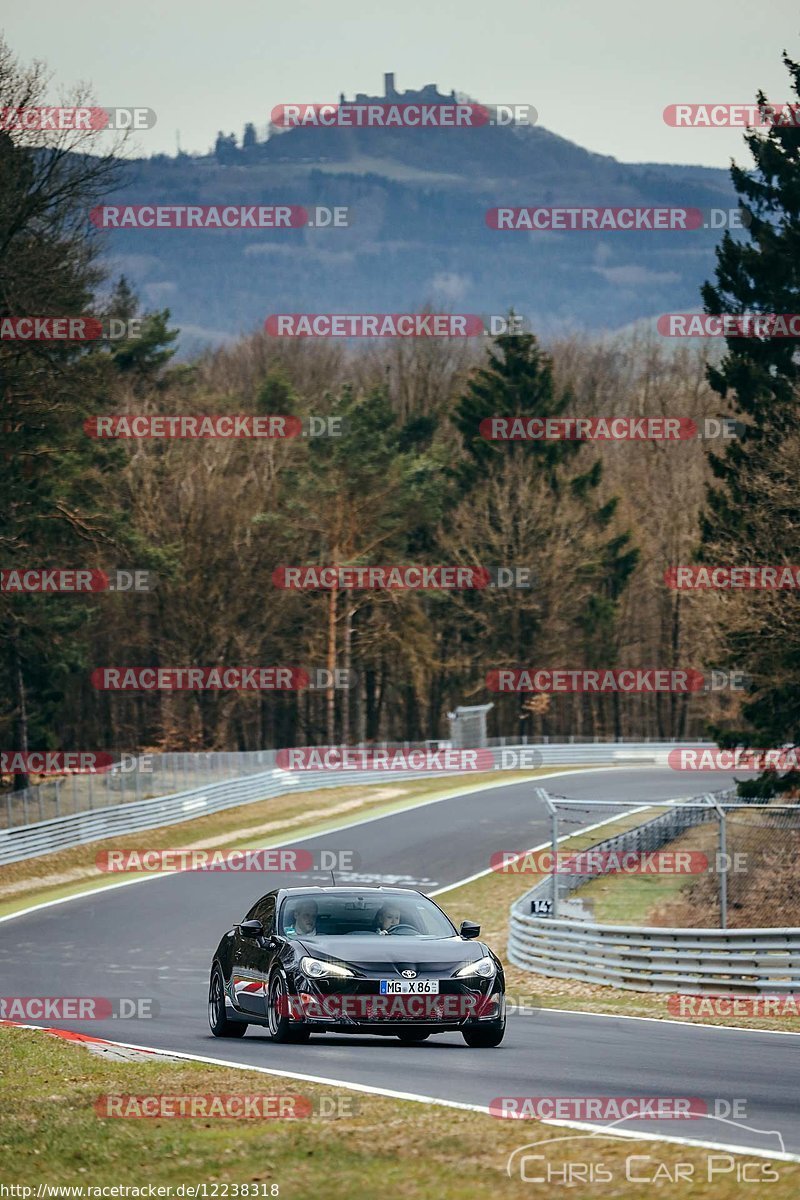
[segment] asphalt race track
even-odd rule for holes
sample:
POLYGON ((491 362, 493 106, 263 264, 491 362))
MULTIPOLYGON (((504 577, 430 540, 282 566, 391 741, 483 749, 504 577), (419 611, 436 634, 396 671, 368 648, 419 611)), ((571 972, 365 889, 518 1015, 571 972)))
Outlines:
MULTIPOLYGON (((287 880, 287 876, 187 871, 91 895, 0 922, 0 967, 3 995, 153 997, 160 1006, 153 1019, 57 1022, 52 1024, 123 1042, 483 1107, 500 1096, 700 1097, 711 1111, 717 1099, 746 1101, 746 1118, 737 1124, 713 1119, 625 1122, 620 1128, 764 1150, 780 1149, 779 1132, 788 1153, 800 1154, 799 1089, 800 1035, 725 1029, 546 1010, 510 1017, 506 1039, 498 1050, 467 1049, 460 1035, 443 1035, 415 1048, 391 1039, 316 1035, 308 1045, 272 1045, 264 1030, 251 1027, 242 1040, 213 1039, 208 1029, 206 1013, 209 960, 220 936, 262 893, 287 880)), ((549 840, 549 817, 528 782, 478 791, 365 821, 301 842, 307 848, 354 849, 360 856, 360 875, 336 882, 382 882, 435 891, 486 869, 492 851, 532 847, 549 840)), ((663 799, 693 795, 730 785, 731 776, 642 767, 572 773, 547 782, 554 792, 582 799, 663 799)), ((291 882, 328 882, 327 877, 294 875, 291 882)), ((453 912, 453 919, 481 919, 480 912, 453 912)), ((520 1143, 529 1141, 522 1121, 520 1143)), ((609 815, 598 812, 587 823, 609 815)))

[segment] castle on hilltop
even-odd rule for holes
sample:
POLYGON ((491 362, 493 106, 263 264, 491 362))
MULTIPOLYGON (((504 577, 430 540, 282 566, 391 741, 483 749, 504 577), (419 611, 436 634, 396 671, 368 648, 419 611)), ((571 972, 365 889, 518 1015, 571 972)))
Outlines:
POLYGON ((402 92, 397 91, 395 87, 395 76, 393 72, 384 74, 384 95, 380 97, 371 96, 363 93, 358 93, 352 101, 346 100, 344 93, 340 94, 339 105, 354 104, 363 104, 379 100, 398 103, 454 103, 456 99, 455 89, 448 95, 441 94, 435 83, 427 84, 421 89, 402 92))

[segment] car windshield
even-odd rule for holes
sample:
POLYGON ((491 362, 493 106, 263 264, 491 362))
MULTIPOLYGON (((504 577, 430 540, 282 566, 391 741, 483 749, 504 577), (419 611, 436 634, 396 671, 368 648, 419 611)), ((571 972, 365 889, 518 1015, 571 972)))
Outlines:
POLYGON ((286 937, 351 935, 432 938, 453 937, 455 929, 437 906, 423 896, 378 896, 357 892, 332 895, 322 892, 287 898, 282 905, 278 929, 286 937))

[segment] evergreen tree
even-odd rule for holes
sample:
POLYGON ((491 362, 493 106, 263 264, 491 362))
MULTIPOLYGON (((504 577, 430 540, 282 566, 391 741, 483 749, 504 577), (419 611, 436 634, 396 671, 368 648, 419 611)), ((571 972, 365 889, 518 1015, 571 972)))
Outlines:
MULTIPOLYGON (((795 341, 788 338, 727 338, 727 352, 719 365, 708 370, 711 387, 745 418, 738 438, 721 454, 709 454, 714 480, 708 491, 701 556, 708 561, 733 564, 796 564, 800 561, 796 493, 786 496, 785 475, 800 416, 800 368, 795 341)), ((726 233, 717 251, 716 281, 702 286, 706 313, 762 313, 791 314, 800 312, 800 128, 772 122, 766 131, 749 132, 744 139, 754 162, 748 171, 734 164, 730 174, 748 220, 744 238, 726 233)), ((760 747, 800 741, 800 638, 798 634, 798 600, 793 593, 783 592, 773 596, 732 597, 724 606, 723 619, 727 653, 726 664, 749 673, 753 681, 742 709, 742 728, 714 731, 721 742, 729 745, 741 742, 760 747)), ((800 64, 783 55, 795 96, 800 100, 800 64)), ((768 791, 775 781, 772 776, 757 786, 768 791)), ((758 93, 758 104, 764 111, 768 103, 763 92, 758 93)), ((783 788, 798 781, 790 776, 780 781, 783 788)))
MULTIPOLYGON (((548 542, 559 541, 555 514, 561 509, 571 514, 571 581, 564 581, 572 595, 582 597, 574 617, 584 643, 569 646, 570 666, 612 665, 615 661, 616 623, 620 598, 640 556, 626 531, 614 533, 611 528, 617 505, 616 499, 599 500, 602 466, 596 457, 583 471, 579 467, 580 441, 489 441, 480 435, 481 422, 488 417, 557 417, 567 414, 572 396, 556 387, 551 362, 533 334, 505 334, 495 339, 486 365, 475 374, 456 409, 454 421, 463 438, 466 456, 455 472, 465 500, 485 505, 486 518, 494 528, 506 523, 509 558, 497 565, 530 567, 542 563, 548 542), (547 530, 530 527, 527 550, 516 532, 528 518, 523 509, 532 499, 541 509, 538 525, 547 524, 547 530), (509 506, 515 502, 503 480, 514 479, 512 490, 521 506, 515 522, 509 520, 509 506), (539 494, 529 488, 535 480, 539 483, 539 494)), ((553 620, 535 586, 529 595, 476 594, 461 601, 477 621, 474 635, 483 653, 496 643, 496 666, 505 647, 506 660, 530 667, 536 654, 542 654, 541 636, 545 621, 553 620), (493 618, 487 620, 489 604, 496 610, 493 618)))
POLYGON ((139 325, 134 336, 111 339, 108 350, 116 373, 131 384, 135 393, 139 394, 154 387, 163 390, 179 374, 185 374, 185 369, 169 372, 164 371, 175 352, 173 345, 179 335, 179 329, 169 330, 170 309, 139 315, 140 301, 124 275, 117 282, 102 315, 104 319, 128 322, 138 319, 139 325))
POLYGON ((237 162, 240 157, 240 152, 236 143, 236 136, 233 132, 226 136, 219 130, 216 140, 213 153, 218 162, 222 164, 229 164, 237 162))
POLYGON ((486 440, 480 433, 481 422, 490 416, 511 417, 557 417, 565 413, 571 401, 569 393, 556 391, 551 361, 541 349, 534 334, 506 334, 497 337, 489 350, 487 363, 475 373, 455 412, 454 422, 462 436, 467 455, 457 472, 463 485, 468 486, 488 470, 502 470, 505 463, 517 456, 528 456, 539 469, 545 469, 555 485, 555 468, 578 451, 578 443, 566 441, 508 442, 486 440))

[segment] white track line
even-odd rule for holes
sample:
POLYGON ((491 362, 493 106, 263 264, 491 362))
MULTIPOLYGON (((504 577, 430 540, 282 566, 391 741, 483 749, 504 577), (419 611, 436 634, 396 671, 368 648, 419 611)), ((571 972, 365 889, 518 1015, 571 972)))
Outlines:
MULTIPOLYGON (((97 1038, 111 1045, 139 1051, 168 1055, 172 1058, 257 1072, 277 1077, 287 1078, 389 1098, 482 1113, 492 1115, 489 1107, 359 1083, 298 1072, 241 1063, 235 1061, 97 1038)), ((549 1126, 583 1129, 609 1136, 641 1141, 655 1141, 715 1150, 722 1150, 741 1155, 747 1154, 766 1159, 794 1162, 800 1162, 800 1155, 768 1151, 758 1148, 720 1143, 656 1133, 614 1129, 611 1133, 602 1125, 567 1120, 557 1121, 547 1119, 540 1122, 549 1126)), ((47 1026, 21 1025, 17 1027, 49 1032, 47 1026)), ((70 1043, 80 1045, 80 1041, 70 1043)))
MULTIPOLYGON (((762 1034, 795 1037, 800 1036, 800 1031, 742 1027, 729 1025, 718 1025, 687 1021, 667 1017, 663 1018, 647 1016, 603 1013, 587 1010, 579 1010, 563 1009, 540 1007, 538 1012, 560 1013, 621 1020, 652 1021, 662 1025, 667 1024, 674 1024, 702 1030, 716 1030, 730 1032, 744 1032, 750 1034, 762 1034)), ((524 1015, 536 1015, 534 1014, 520 1014, 524 1015)))

